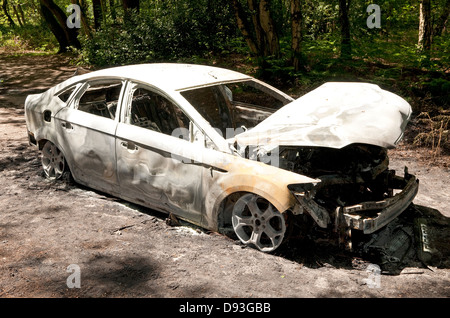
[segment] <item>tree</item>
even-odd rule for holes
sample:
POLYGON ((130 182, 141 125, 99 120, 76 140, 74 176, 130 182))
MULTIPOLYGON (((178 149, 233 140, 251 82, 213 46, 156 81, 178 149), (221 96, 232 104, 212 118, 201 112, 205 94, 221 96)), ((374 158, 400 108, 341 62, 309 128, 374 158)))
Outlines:
POLYGON ((115 20, 116 20, 116 12, 115 1, 113 0, 109 0, 109 5, 112 19, 115 20))
POLYGON ((58 42, 59 44, 59 49, 58 53, 66 52, 70 46, 77 48, 81 48, 81 45, 77 37, 77 32, 75 28, 68 28, 66 24, 67 17, 64 12, 60 7, 55 4, 53 0, 40 0, 41 13, 58 42))
POLYGON ((419 27, 419 34, 418 45, 420 51, 429 52, 431 45, 432 28, 431 27, 431 0, 420 0, 420 4, 419 27))
POLYGON ((102 1, 100 0, 92 0, 93 11, 94 21, 94 29, 97 30, 100 28, 103 17, 102 6, 102 1))
POLYGON ((350 29, 349 14, 350 0, 339 0, 339 20, 341 32, 341 58, 347 59, 351 57, 351 44, 350 29))
POLYGON ((264 44, 264 54, 274 56, 279 58, 280 49, 279 40, 271 14, 270 5, 268 0, 260 0, 259 7, 259 16, 261 28, 264 30, 263 35, 264 35, 262 40, 264 44))
POLYGON ((23 27, 25 23, 24 14, 23 16, 23 11, 22 11, 20 16, 19 13, 21 11, 14 3, 13 6, 13 11, 15 15, 20 26, 23 27))
POLYGON ((280 53, 279 39, 272 16, 269 0, 247 0, 248 10, 244 8, 239 0, 233 0, 232 5, 238 27, 242 34, 251 52, 256 55, 261 57, 270 56, 278 57, 280 53), (247 13, 247 12, 250 12, 250 18, 247 13))
POLYGON ((301 7, 301 0, 291 0, 290 5, 292 40, 292 45, 291 45, 293 57, 292 60, 292 64, 295 70, 297 71, 304 67, 303 62, 303 57, 301 44, 303 39, 302 32, 302 27, 303 19, 301 7))
MULTIPOLYGON (((257 44, 252 36, 250 26, 247 19, 245 12, 239 0, 233 0, 232 3, 237 24, 237 25, 243 36, 252 54, 259 55, 260 51, 257 44)), ((253 25, 260 25, 257 23, 253 22, 253 25)))
POLYGON ((11 17, 8 10, 8 4, 7 0, 3 0, 2 6, 4 13, 6 16, 11 27, 15 27, 15 23, 13 19, 11 17))
POLYGON ((446 0, 444 7, 441 14, 438 19, 433 33, 435 37, 436 36, 440 36, 443 32, 445 30, 445 26, 448 20, 448 18, 450 14, 450 0, 446 0))
POLYGON ((89 24, 86 14, 86 4, 84 0, 71 0, 71 3, 74 4, 78 5, 80 7, 80 11, 82 27, 83 33, 89 37, 87 38, 92 38, 91 26, 89 24))

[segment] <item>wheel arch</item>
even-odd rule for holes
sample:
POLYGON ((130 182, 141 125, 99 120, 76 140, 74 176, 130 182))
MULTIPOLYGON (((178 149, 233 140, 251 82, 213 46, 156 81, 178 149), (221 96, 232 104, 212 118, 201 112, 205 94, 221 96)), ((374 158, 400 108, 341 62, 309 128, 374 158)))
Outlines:
MULTIPOLYGON (((287 188, 284 192, 281 187, 271 186, 272 192, 268 191, 262 187, 256 187, 246 184, 248 185, 243 185, 233 186, 225 190, 217 197, 212 209, 211 217, 208 218, 207 223, 207 227, 219 232, 224 225, 231 220, 231 214, 230 205, 236 198, 236 200, 243 195, 249 193, 255 194, 265 199, 270 203, 281 213, 283 213, 292 208, 295 203, 295 199, 287 188)), ((266 187, 270 187, 270 185, 266 185, 266 187)))
POLYGON ((71 164, 67 159, 65 151, 57 141, 50 139, 44 138, 40 138, 42 139, 37 140, 37 144, 39 151, 42 151, 43 148, 46 143, 49 142, 53 143, 63 154, 66 165, 65 166, 70 174, 72 175, 72 169, 71 164))

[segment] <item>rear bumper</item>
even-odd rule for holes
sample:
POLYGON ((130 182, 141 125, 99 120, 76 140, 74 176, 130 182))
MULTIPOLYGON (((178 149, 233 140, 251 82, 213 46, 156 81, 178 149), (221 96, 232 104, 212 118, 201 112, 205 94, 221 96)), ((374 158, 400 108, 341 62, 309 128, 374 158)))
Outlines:
POLYGON ((404 185, 402 191, 394 196, 380 201, 370 201, 350 206, 342 207, 341 209, 346 225, 353 229, 360 230, 365 234, 370 234, 380 229, 389 223, 403 212, 412 202, 418 192, 419 181, 415 176, 405 173, 405 177, 403 178, 396 176, 396 183, 404 185), (373 211, 378 210, 376 217, 368 217, 364 216, 364 211, 373 211))
POLYGON ((33 133, 28 130, 27 131, 29 145, 35 145, 36 147, 37 143, 37 142, 35 138, 33 133))

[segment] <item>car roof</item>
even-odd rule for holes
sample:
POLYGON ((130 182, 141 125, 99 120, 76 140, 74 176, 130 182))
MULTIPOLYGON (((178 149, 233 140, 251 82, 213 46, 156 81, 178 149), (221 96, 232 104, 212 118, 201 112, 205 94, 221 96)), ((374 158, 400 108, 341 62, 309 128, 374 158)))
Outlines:
POLYGON ((173 91, 211 85, 224 82, 230 82, 249 79, 253 77, 234 71, 217 67, 203 65, 172 63, 154 63, 152 64, 139 64, 114 67, 100 70, 77 76, 72 77, 66 84, 70 84, 84 80, 93 79, 99 77, 116 77, 137 80, 167 90, 173 90, 173 91))

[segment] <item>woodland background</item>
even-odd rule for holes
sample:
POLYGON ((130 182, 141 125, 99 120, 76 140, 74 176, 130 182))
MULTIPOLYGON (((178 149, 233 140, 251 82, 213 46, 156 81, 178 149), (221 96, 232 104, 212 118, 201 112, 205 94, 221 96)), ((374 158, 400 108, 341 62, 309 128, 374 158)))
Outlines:
POLYGON ((411 145, 428 147, 436 155, 450 152, 450 145, 448 129, 450 118, 449 96, 450 88, 450 33, 448 27, 450 0, 334 0, 324 1, 302 0, 184 0, 0 0, 0 54, 12 57, 27 54, 58 54, 70 56, 73 64, 92 69, 125 64, 159 62, 181 62, 214 65, 234 69, 260 78, 295 96, 299 96, 327 81, 363 81, 377 84, 404 97, 413 107, 414 117, 410 131, 411 145), (81 7, 80 28, 68 28, 66 22, 73 11, 66 9, 72 3, 81 7), (379 27, 369 27, 375 20, 374 11, 367 8, 374 4, 380 7, 379 27))

